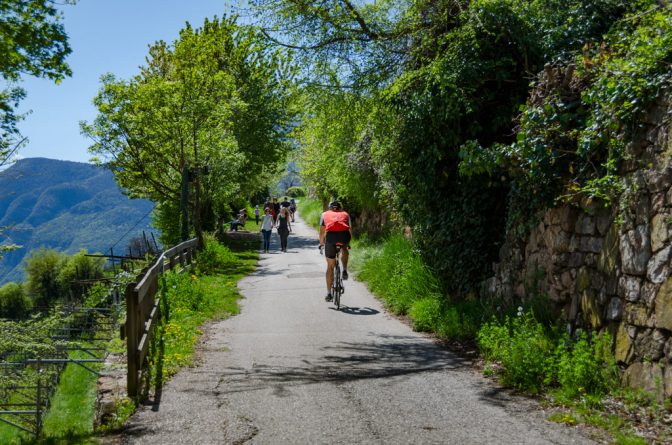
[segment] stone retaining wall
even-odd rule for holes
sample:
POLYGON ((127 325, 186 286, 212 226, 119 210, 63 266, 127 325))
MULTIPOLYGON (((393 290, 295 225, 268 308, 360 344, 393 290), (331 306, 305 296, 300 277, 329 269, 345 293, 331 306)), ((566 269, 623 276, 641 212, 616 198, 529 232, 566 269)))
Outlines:
POLYGON ((584 199, 580 204, 560 206, 546 211, 538 225, 525 241, 509 241, 500 250, 500 262, 494 265, 494 276, 486 282, 487 291, 510 300, 524 300, 534 295, 544 294, 561 309, 569 328, 609 329, 614 335, 616 359, 623 366, 623 382, 672 398, 672 126, 669 121, 672 114, 671 100, 665 99, 656 104, 647 116, 645 129, 627 147, 631 159, 625 162, 623 173, 628 187, 617 206, 606 208, 599 203, 584 199))

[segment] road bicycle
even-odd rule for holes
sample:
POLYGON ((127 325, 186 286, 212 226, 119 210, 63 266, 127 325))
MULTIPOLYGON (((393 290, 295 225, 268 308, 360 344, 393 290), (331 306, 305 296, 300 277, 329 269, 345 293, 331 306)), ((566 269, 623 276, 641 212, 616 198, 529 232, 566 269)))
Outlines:
MULTIPOLYGON (((340 243, 336 243, 336 249, 335 264, 333 270, 333 279, 332 283, 331 292, 333 298, 333 302, 337 309, 340 310, 340 298, 344 291, 343 281, 340 264, 340 260, 341 250, 344 244, 340 243)), ((320 254, 322 254, 323 246, 320 246, 320 254)))

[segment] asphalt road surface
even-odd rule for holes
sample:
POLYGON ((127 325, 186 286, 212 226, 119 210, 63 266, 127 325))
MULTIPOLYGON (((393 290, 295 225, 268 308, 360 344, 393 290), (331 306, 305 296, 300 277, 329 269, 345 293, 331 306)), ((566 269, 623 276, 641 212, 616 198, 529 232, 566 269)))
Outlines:
POLYGON ((347 281, 340 312, 323 300, 327 290, 324 281, 325 259, 318 253, 316 232, 297 218, 287 253, 280 253, 277 234, 273 234, 271 253, 262 255, 257 272, 239 282, 243 295, 241 315, 210 325, 201 346, 199 366, 180 371, 165 387, 159 404, 144 406, 130 419, 123 441, 129 444, 544 444, 593 444, 578 430, 546 421, 544 413, 534 401, 512 396, 481 376, 459 358, 389 314, 361 283, 351 280, 347 281))

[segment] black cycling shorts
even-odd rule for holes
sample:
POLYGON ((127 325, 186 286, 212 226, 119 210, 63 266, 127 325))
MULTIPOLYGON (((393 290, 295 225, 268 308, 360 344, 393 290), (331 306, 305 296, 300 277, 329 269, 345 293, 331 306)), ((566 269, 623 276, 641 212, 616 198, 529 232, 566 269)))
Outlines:
POLYGON ((342 248, 349 246, 349 243, 351 239, 350 231, 339 231, 337 232, 327 232, 325 238, 325 257, 332 259, 336 257, 336 244, 342 244, 342 248))

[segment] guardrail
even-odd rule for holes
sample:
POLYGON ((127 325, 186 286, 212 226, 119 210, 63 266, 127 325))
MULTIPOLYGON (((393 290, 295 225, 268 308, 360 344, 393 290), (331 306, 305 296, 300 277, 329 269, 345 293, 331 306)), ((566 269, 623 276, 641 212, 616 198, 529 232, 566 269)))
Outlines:
POLYGON ((122 339, 126 336, 127 344, 127 391, 129 397, 137 397, 140 389, 140 376, 152 338, 154 329, 161 315, 161 297, 157 296, 159 289, 159 278, 167 270, 172 270, 177 264, 184 270, 191 265, 195 257, 198 239, 194 238, 165 251, 138 278, 137 283, 128 283, 125 293, 126 303, 126 321, 122 328, 122 339))

